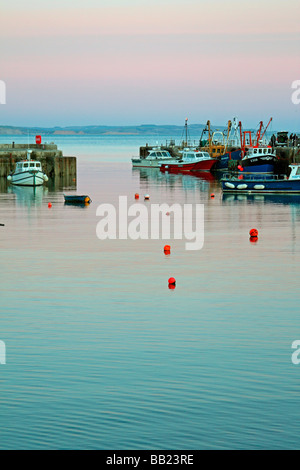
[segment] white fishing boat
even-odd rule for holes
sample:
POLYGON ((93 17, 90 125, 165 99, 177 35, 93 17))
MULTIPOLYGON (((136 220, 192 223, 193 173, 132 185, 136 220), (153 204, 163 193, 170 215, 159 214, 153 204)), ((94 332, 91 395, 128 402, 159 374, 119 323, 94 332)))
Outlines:
POLYGON ((17 163, 15 171, 6 178, 12 185, 25 186, 30 186, 32 187, 41 186, 48 181, 48 177, 42 170, 42 166, 39 161, 31 160, 31 155, 32 151, 28 149, 27 154, 27 160, 23 161, 17 163))
POLYGON ((159 148, 152 149, 146 157, 142 158, 143 157, 138 157, 132 158, 132 166, 134 167, 149 168, 160 168, 161 164, 166 163, 173 163, 177 161, 177 159, 171 156, 171 154, 166 150, 162 150, 162 149, 158 147, 159 148))

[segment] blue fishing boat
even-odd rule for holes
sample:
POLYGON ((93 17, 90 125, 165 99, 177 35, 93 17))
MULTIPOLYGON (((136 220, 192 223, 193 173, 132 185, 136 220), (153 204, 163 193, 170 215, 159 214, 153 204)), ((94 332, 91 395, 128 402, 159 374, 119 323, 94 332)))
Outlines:
POLYGON ((275 165, 277 161, 277 156, 272 152, 272 148, 267 146, 263 147, 256 147, 252 147, 247 150, 245 155, 242 159, 241 163, 244 173, 258 173, 273 174, 275 165))
POLYGON ((64 195, 65 203, 66 204, 76 204, 87 205, 91 203, 92 201, 89 196, 85 195, 64 195))
POLYGON ((300 164, 290 164, 291 171, 289 177, 280 175, 281 176, 262 174, 252 174, 235 176, 229 175, 225 175, 221 180, 222 188, 224 193, 233 193, 256 194, 274 194, 278 193, 287 194, 295 194, 300 193, 300 164))
POLYGON ((273 151, 272 147, 266 144, 265 134, 272 120, 272 117, 265 129, 264 129, 262 120, 260 123, 259 130, 258 130, 254 139, 252 139, 252 131, 244 131, 242 134, 242 129, 240 125, 241 139, 241 166, 244 173, 256 173, 273 174, 277 160, 277 156, 273 151))

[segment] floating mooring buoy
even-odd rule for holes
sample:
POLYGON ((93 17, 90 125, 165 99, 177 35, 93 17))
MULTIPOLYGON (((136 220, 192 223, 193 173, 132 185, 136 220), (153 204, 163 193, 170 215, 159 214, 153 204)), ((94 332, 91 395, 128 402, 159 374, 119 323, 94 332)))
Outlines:
POLYGON ((249 233, 251 238, 257 238, 258 236, 258 230, 256 229, 251 229, 249 233))
POLYGON ((170 245, 165 245, 164 248, 164 253, 166 254, 170 254, 171 250, 171 249, 170 245))

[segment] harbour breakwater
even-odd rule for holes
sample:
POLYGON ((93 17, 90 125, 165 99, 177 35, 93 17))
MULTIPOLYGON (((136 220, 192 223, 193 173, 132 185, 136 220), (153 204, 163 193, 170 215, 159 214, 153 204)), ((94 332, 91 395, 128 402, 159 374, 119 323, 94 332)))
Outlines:
POLYGON ((17 162, 27 159, 27 151, 32 150, 31 159, 40 161, 44 171, 50 179, 59 179, 63 178, 66 181, 74 181, 77 177, 77 160, 75 156, 64 156, 62 151, 58 149, 57 145, 53 143, 49 144, 16 144, 13 142, 9 144, 0 144, 0 178, 6 178, 15 168, 17 162))

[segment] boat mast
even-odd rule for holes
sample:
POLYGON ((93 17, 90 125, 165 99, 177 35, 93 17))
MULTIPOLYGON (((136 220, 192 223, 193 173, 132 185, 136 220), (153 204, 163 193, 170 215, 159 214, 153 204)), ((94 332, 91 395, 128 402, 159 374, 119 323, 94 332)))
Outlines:
POLYGON ((263 134, 262 134, 261 138, 262 140, 265 135, 267 130, 273 119, 272 117, 271 117, 268 124, 264 130, 263 134))
POLYGON ((231 133, 232 123, 230 119, 228 122, 227 134, 227 138, 226 145, 225 144, 223 155, 226 153, 229 141, 230 131, 231 133))
POLYGON ((208 136, 209 152, 210 154, 212 149, 211 134, 211 124, 209 119, 207 122, 208 136))
POLYGON ((186 118, 185 121, 185 138, 186 136, 185 145, 187 148, 188 144, 188 118, 186 118))
POLYGON ((263 121, 260 121, 259 125, 259 129, 256 134, 256 145, 259 146, 259 143, 261 139, 261 133, 263 126, 263 121))

